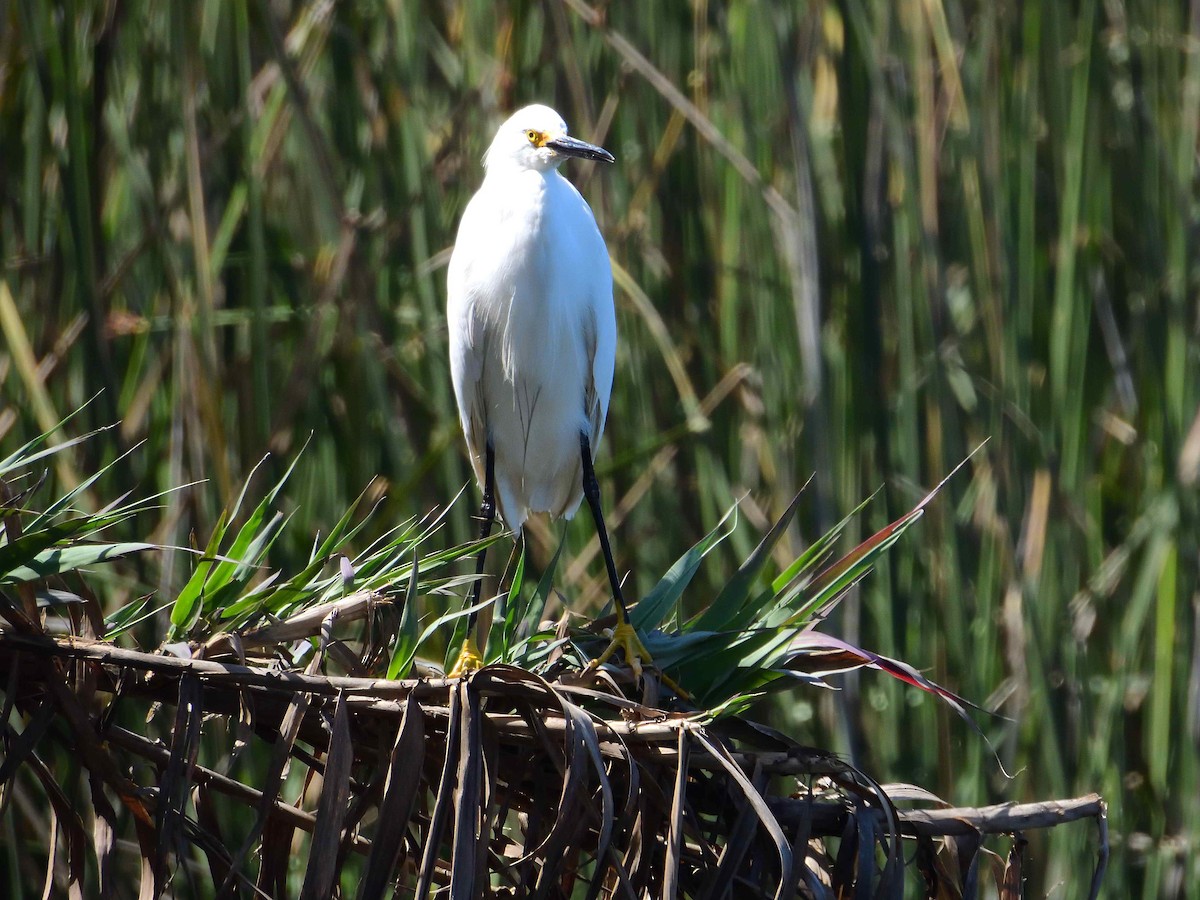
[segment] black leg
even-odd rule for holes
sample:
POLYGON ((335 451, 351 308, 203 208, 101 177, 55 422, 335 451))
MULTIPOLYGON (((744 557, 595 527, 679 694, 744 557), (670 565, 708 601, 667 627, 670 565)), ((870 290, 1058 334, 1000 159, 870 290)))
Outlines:
POLYGON ((589 438, 586 433, 580 432, 580 442, 583 472, 583 491, 594 519, 606 566, 614 601, 618 609, 621 622, 628 622, 629 619, 601 509, 599 485, 595 475, 589 438))
MULTIPOLYGON (((494 494, 495 477, 494 473, 495 463, 493 446, 488 441, 485 452, 485 472, 483 501, 480 510, 480 539, 487 539, 490 535, 496 512, 494 494)), ((477 579, 473 585, 468 606, 476 606, 480 601, 486 554, 486 548, 481 548, 477 557, 476 571, 477 579)), ((467 633, 469 638, 473 633, 478 611, 469 615, 467 633)))

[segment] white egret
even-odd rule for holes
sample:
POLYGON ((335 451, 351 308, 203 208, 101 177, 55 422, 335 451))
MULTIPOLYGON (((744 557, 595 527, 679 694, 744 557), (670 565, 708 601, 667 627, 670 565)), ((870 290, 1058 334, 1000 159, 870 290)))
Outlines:
MULTIPOLYGON (((531 513, 571 518, 585 497, 594 518, 619 620, 610 646, 592 666, 600 665, 620 647, 638 676, 641 659, 650 659, 630 623, 603 518, 592 460, 606 421, 615 363, 616 326, 609 255, 590 207, 574 187, 557 170, 568 157, 615 162, 610 152, 569 136, 563 119, 547 106, 531 105, 513 114, 499 129, 484 158, 485 178, 463 214, 449 267, 447 308, 452 379, 473 468, 482 488, 481 537, 489 536, 496 512, 515 535, 531 513)), ((475 615, 471 615, 467 640, 450 675, 459 675, 483 664, 473 638, 475 615)), ((472 589, 471 606, 479 602, 480 580, 472 589)), ((479 552, 477 574, 483 574, 484 551, 479 552)))

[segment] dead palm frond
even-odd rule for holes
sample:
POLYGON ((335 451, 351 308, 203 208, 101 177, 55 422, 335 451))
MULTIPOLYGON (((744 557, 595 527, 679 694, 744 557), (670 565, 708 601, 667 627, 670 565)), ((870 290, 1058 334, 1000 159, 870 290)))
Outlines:
MULTIPOLYGON (((446 888, 452 897, 832 897, 851 891, 899 891, 908 868, 944 896, 969 896, 990 866, 1002 897, 1019 896, 1022 831, 1088 816, 1105 825, 1101 798, 958 811, 921 788, 880 784, 838 757, 735 714, 762 691, 860 664, 882 668, 957 704, 957 699, 910 668, 816 633, 824 612, 919 515, 923 506, 831 564, 835 532, 772 580, 762 574, 781 520, 705 612, 684 620, 677 604, 718 531, 687 553, 632 613, 654 654, 693 697, 650 705, 613 671, 588 676, 579 665, 599 635, 539 627, 554 567, 527 593, 520 561, 495 616, 487 666, 466 680, 447 680, 417 656, 465 615, 446 600, 423 621, 420 609, 462 584, 446 567, 476 547, 430 550, 439 519, 407 523, 355 554, 349 548, 363 521, 351 509, 314 548, 308 566, 292 576, 265 568, 267 550, 287 518, 274 510, 287 475, 247 514, 244 492, 195 560, 192 577, 171 607, 169 640, 155 653, 117 645, 145 614, 142 600, 103 620, 80 571, 152 544, 97 540, 106 527, 129 522, 145 505, 133 501, 82 514, 65 498, 35 512, 32 489, 6 492, 0 550, 0 675, 6 696, 0 786, 16 821, 9 833, 45 857, 44 883, 73 895, 108 888, 116 877, 139 879, 141 896, 344 896, 427 895, 446 888), (1006 862, 982 845, 989 834, 1014 834, 1006 862), (117 838, 136 837, 136 877, 117 838), (85 819, 93 822, 90 864, 85 819)), ((14 478, 53 449, 31 444, 4 462, 3 474, 14 478)))

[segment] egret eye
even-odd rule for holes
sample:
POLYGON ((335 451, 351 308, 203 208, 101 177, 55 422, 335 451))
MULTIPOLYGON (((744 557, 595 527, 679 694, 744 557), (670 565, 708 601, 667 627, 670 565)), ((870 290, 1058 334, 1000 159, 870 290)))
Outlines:
POLYGON ((525 135, 530 142, 531 143, 536 145, 540 136, 536 130, 530 129, 525 132, 525 135))

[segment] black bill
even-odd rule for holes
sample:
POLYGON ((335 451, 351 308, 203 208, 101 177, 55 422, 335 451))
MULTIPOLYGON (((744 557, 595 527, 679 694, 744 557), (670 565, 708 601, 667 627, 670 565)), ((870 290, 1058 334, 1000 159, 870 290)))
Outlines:
POLYGON ((605 149, 565 135, 545 142, 544 146, 551 148, 565 156, 609 162, 615 162, 614 156, 605 149))

